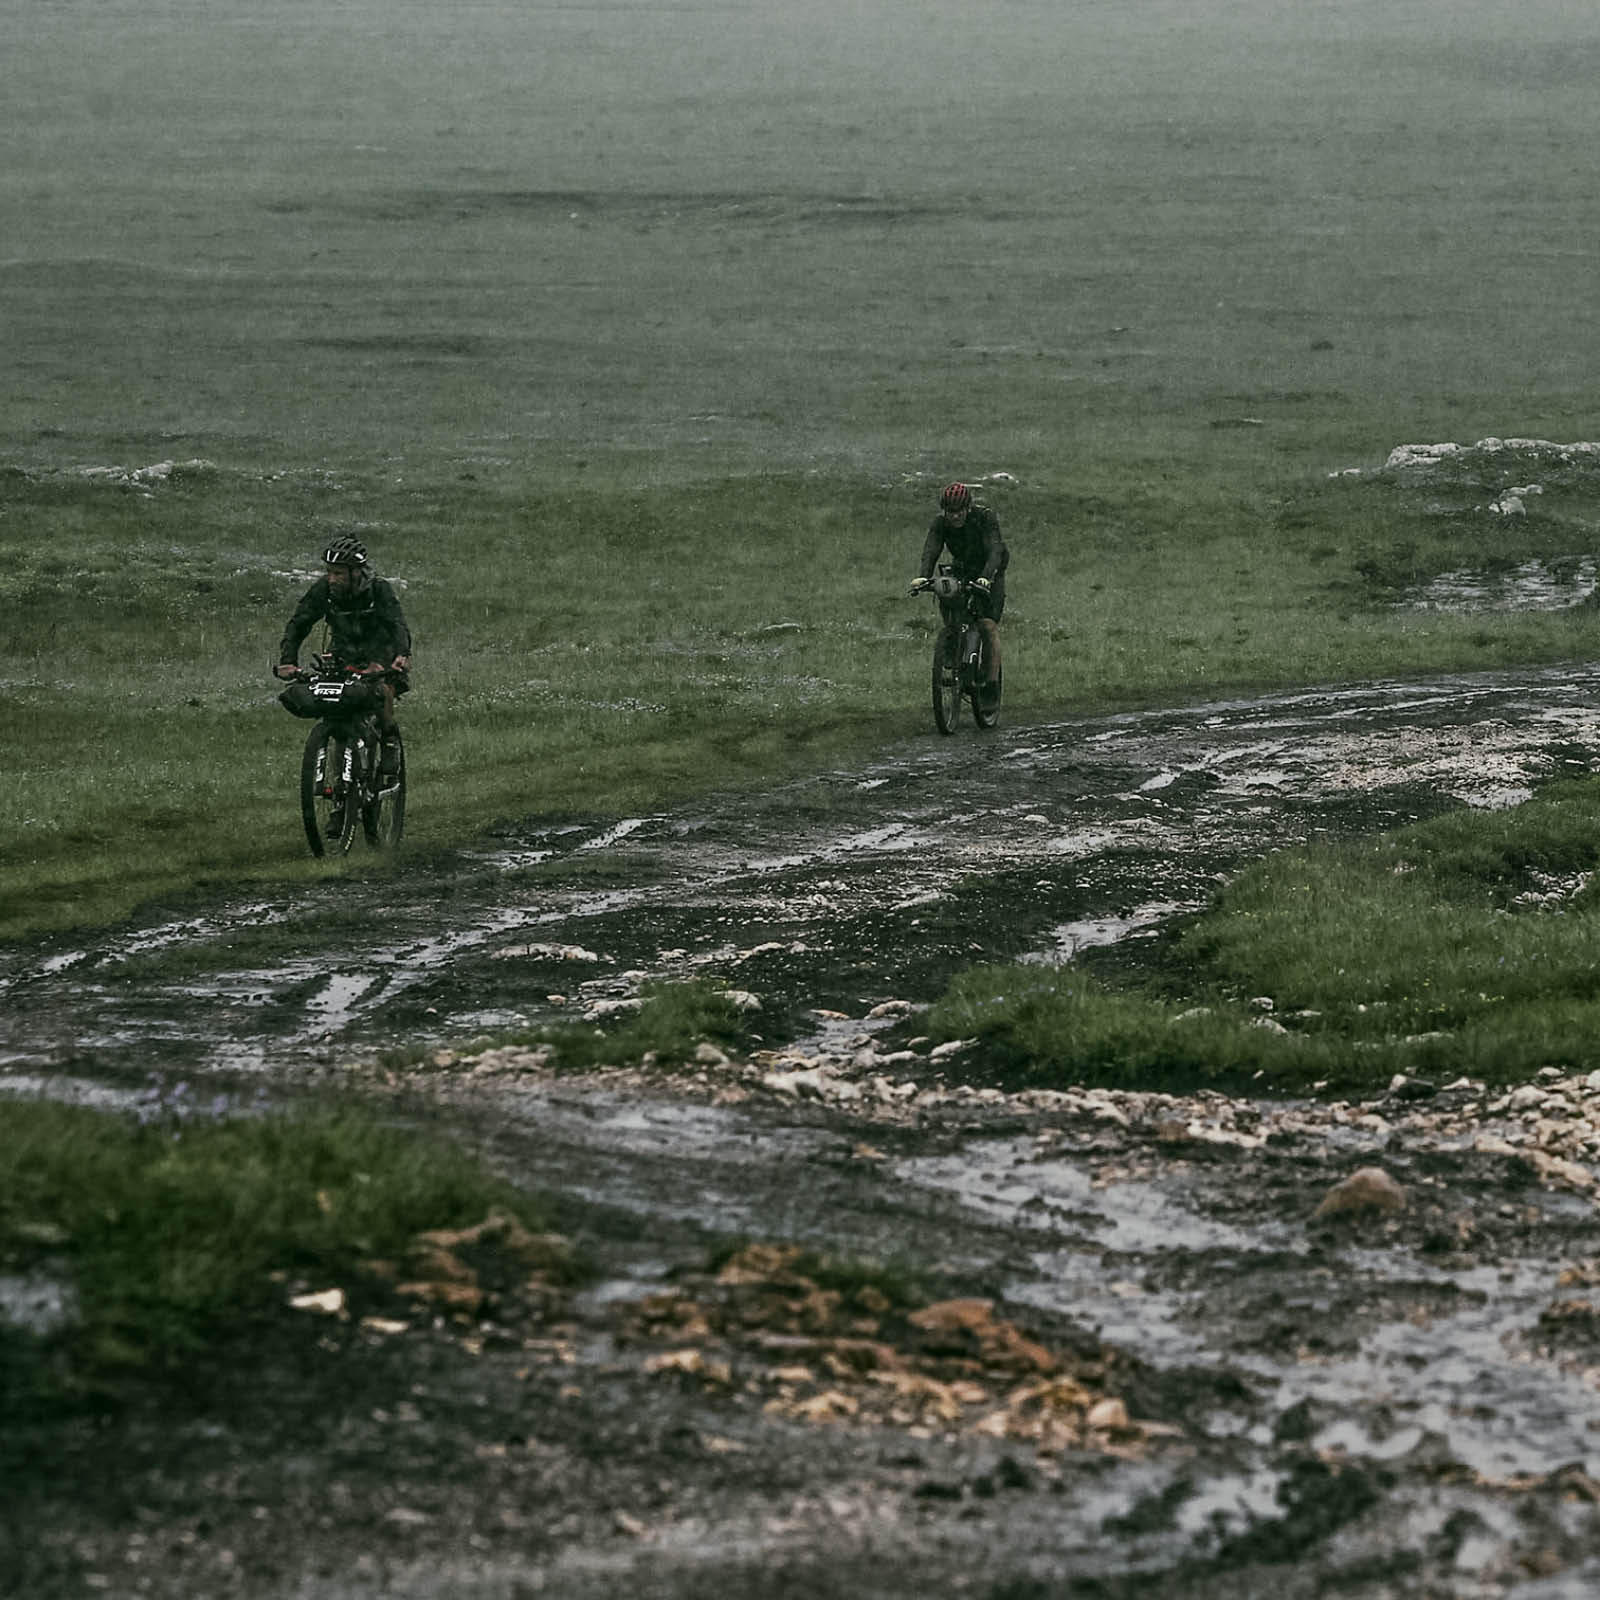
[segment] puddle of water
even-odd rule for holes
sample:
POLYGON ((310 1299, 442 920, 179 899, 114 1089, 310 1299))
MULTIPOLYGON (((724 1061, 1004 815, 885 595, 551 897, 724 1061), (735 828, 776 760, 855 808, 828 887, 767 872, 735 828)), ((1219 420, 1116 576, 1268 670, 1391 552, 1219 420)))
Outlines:
POLYGON ((1021 1139, 968 1145, 950 1155, 916 1158, 896 1164, 896 1175, 908 1184, 953 1192, 975 1212, 1020 1230, 1076 1231, 1090 1236, 1090 1246, 1037 1251, 1029 1257, 1038 1277, 1007 1286, 1008 1299, 1066 1313, 1094 1328, 1103 1340, 1135 1349, 1156 1362, 1184 1362, 1215 1353, 1186 1317, 1193 1295, 1150 1289, 1144 1280, 1156 1255, 1174 1250, 1235 1252, 1304 1251, 1305 1242, 1286 1226, 1267 1224, 1251 1232, 1206 1218, 1188 1207, 1171 1187, 1139 1180, 1099 1185, 1087 1166, 1064 1159, 1036 1159, 1032 1141, 1021 1139))
POLYGON ((1025 953, 1017 959, 1024 964, 1059 965, 1070 963, 1077 954, 1086 949, 1113 945, 1141 929, 1155 927, 1178 913, 1196 909, 1198 904, 1161 901, 1138 907, 1124 916, 1092 919, 1059 925, 1049 932, 1054 946, 1043 951, 1025 953))
POLYGON ((1006 1298, 1069 1314, 1107 1340, 1161 1364, 1228 1359, 1275 1385, 1271 1405, 1279 1414, 1306 1399, 1335 1414, 1316 1445, 1372 1460, 1395 1460, 1430 1435, 1443 1440, 1451 1459, 1491 1478, 1546 1473, 1575 1460, 1600 1477, 1600 1396, 1582 1377, 1527 1353, 1522 1340, 1553 1293, 1549 1263, 1495 1265, 1462 1272, 1443 1271, 1402 1252, 1350 1249, 1338 1252, 1353 1280, 1370 1284, 1375 1298, 1389 1285, 1454 1287, 1460 1310, 1424 1320, 1386 1321, 1363 1338, 1353 1355, 1301 1363, 1227 1348, 1223 1317, 1211 1316, 1208 1294, 1152 1287, 1163 1258, 1180 1251, 1226 1253, 1252 1259, 1271 1254, 1305 1255, 1310 1247, 1302 1227, 1264 1220, 1248 1230, 1210 1220, 1185 1203, 1179 1178, 1097 1184, 1088 1166, 1057 1158, 1035 1159, 1029 1140, 974 1143, 949 1155, 899 1162, 896 1174, 908 1184, 954 1192, 974 1212, 1021 1231, 1047 1229, 1090 1236, 1092 1243, 1032 1253, 1033 1278, 1006 1285, 1006 1298), (1368 1419, 1380 1408, 1386 1420, 1380 1433, 1368 1419))
POLYGON ((1381 1406, 1398 1424, 1377 1437, 1359 1416, 1343 1415, 1314 1439, 1315 1445, 1381 1461, 1403 1455, 1429 1435, 1445 1440, 1451 1459, 1491 1478, 1543 1473, 1579 1461, 1591 1475, 1600 1470, 1600 1396, 1579 1376, 1525 1352, 1521 1340, 1551 1296, 1552 1284, 1549 1266, 1495 1266, 1457 1274, 1433 1272, 1403 1255, 1351 1252, 1352 1259, 1381 1282, 1453 1281, 1464 1293, 1462 1310, 1421 1323, 1399 1320, 1375 1329, 1352 1357, 1301 1365, 1283 1372, 1274 1404, 1283 1410, 1306 1398, 1331 1406, 1381 1406))
POLYGON ((615 1305, 637 1303, 660 1291, 672 1269, 672 1263, 664 1260, 636 1262, 628 1276, 604 1280, 580 1292, 575 1298, 575 1307, 581 1316, 615 1305))
POLYGON ((59 973, 90 959, 100 962, 121 961, 175 945, 217 935, 227 927, 241 921, 261 926, 284 921, 288 915, 286 909, 265 903, 241 905, 230 910, 226 918, 198 917, 158 926, 130 936, 108 951, 100 952, 81 950, 65 952, 41 962, 39 970, 44 973, 59 973))
POLYGON ((1551 611, 1570 609, 1593 597, 1598 583, 1594 559, 1585 556, 1567 573, 1556 572, 1541 561, 1525 562, 1504 575, 1460 570, 1442 574, 1407 597, 1406 606, 1414 610, 1457 612, 1486 611, 1496 612, 1551 611))
POLYGON ((1579 1567, 1560 1574, 1521 1583, 1504 1592, 1505 1600, 1595 1600, 1595 1596, 1600 1595, 1600 1560, 1589 1560, 1579 1567))
POLYGON ((331 1031, 344 1025, 351 1019, 357 1004, 380 980, 374 973, 357 974, 336 974, 329 978, 323 989, 305 1002, 306 1011, 319 1018, 324 1027, 331 1031))
POLYGON ((619 843, 657 819, 653 817, 630 817, 624 822, 620 822, 578 845, 580 850, 609 850, 612 845, 619 843))
POLYGON ((149 1091, 123 1089, 61 1075, 16 1074, 0 1076, 0 1095, 21 1098, 40 1098, 107 1111, 135 1111, 146 1099, 149 1091))
POLYGON ((587 1090, 568 1095, 539 1088, 511 1088, 496 1101, 505 1119, 522 1121, 545 1142, 570 1142, 585 1152, 580 1175, 564 1186, 580 1197, 608 1207, 636 1207, 655 1216, 690 1222, 727 1234, 773 1227, 769 1197, 751 1172, 780 1166, 797 1171, 833 1142, 827 1131, 796 1126, 763 1129, 728 1108, 663 1101, 643 1101, 587 1090), (685 1174, 676 1201, 663 1200, 662 1191, 634 1169, 648 1166, 637 1156, 678 1163, 685 1174))
POLYGON ((1057 1157, 1038 1158, 1031 1139, 1002 1139, 967 1145, 953 1154, 913 1158, 896 1166, 899 1176, 911 1185, 952 1191, 979 1211, 1020 1226, 1059 1227, 1059 1213, 1073 1214, 1100 1236, 1098 1244, 1111 1251, 1172 1250, 1284 1250, 1294 1238, 1293 1228, 1266 1223, 1247 1230, 1207 1218, 1182 1202, 1171 1186, 1136 1179, 1099 1185, 1087 1166, 1057 1157))
POLYGON ((1194 1539, 1221 1540, 1247 1531, 1256 1525, 1283 1520, 1284 1509, 1279 1500, 1279 1492, 1286 1479, 1285 1474, 1271 1469, 1260 1469, 1249 1473, 1225 1474, 1206 1479, 1180 1507, 1175 1521, 1179 1531, 1194 1539))

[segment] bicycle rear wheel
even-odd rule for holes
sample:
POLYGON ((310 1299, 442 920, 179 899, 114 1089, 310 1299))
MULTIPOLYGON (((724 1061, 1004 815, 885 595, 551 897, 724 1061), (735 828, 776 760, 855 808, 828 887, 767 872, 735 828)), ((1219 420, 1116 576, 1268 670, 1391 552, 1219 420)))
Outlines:
POLYGON ((362 809, 362 823, 368 845, 374 848, 393 850, 399 845, 403 832, 406 795, 405 751, 397 729, 395 736, 396 742, 400 744, 398 769, 392 777, 383 775, 380 768, 374 778, 375 790, 372 797, 362 809))
POLYGON ((957 656, 957 634, 952 628, 942 628, 936 640, 932 668, 932 697, 935 720, 940 733, 946 735, 954 733, 959 720, 962 695, 959 662, 957 656))
POLYGON ((1002 691, 1003 669, 997 676, 991 692, 986 682, 990 652, 988 638, 984 635, 980 646, 978 671, 971 689, 970 698, 974 720, 979 728, 992 728, 998 722, 1002 691))

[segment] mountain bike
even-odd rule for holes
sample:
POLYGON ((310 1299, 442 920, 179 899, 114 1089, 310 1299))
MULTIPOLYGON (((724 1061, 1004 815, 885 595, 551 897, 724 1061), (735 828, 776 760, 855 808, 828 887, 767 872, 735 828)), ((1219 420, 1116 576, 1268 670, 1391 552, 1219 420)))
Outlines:
POLYGON ((935 722, 941 734, 952 734, 958 724, 963 697, 969 701, 975 723, 981 728, 992 728, 998 720, 1002 686, 998 678, 991 691, 987 683, 989 652, 988 637, 979 620, 982 613, 981 592, 954 576, 949 567, 941 567, 930 586, 941 607, 941 627, 935 642, 932 669, 932 697, 935 722))
POLYGON ((311 854, 320 858, 330 850, 343 855, 352 848, 359 828, 371 848, 395 849, 403 833, 406 796, 405 750, 397 728, 398 765, 391 775, 381 771, 380 683, 400 677, 391 668, 376 672, 338 667, 319 657, 311 670, 298 673, 291 683, 302 685, 320 718, 308 737, 302 759, 300 785, 301 814, 311 854))

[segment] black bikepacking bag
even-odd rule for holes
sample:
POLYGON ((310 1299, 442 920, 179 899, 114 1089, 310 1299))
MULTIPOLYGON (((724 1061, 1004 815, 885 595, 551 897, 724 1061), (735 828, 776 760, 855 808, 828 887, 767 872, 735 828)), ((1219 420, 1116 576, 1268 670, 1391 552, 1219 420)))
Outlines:
POLYGON ((331 716, 354 719, 377 711, 380 701, 380 690, 370 679, 351 676, 339 678, 315 678, 308 682, 293 682, 278 695, 279 701, 294 717, 316 719, 331 716))

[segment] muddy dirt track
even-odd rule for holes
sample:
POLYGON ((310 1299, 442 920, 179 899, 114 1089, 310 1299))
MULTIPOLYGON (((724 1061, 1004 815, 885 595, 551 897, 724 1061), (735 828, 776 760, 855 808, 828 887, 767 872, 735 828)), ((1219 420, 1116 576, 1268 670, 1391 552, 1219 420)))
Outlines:
POLYGON ((283 1596, 992 1596, 1500 1596, 1560 1600, 1600 1594, 1600 1321, 1591 1165, 1534 1154, 1530 1127, 1600 1125, 1600 1086, 1547 1080, 1519 1099, 1472 1090, 1333 1108, 1098 1093, 1008 1096, 980 1088, 982 1063, 904 1050, 905 1008, 933 999, 953 971, 987 957, 1052 961, 1159 926, 1260 852, 1319 833, 1376 829, 1452 806, 1511 804, 1547 778, 1592 770, 1600 672, 1554 671, 1369 686, 912 741, 866 769, 826 773, 729 805, 509 834, 391 877, 243 902, 0 957, 0 1084, 122 1104, 147 1095, 283 1094, 338 1080, 464 1137, 550 1202, 601 1273, 582 1291, 491 1295, 467 1316, 332 1318, 315 1354, 256 1380, 232 1410, 174 1437, 156 1418, 62 1437, 10 1440, 10 1463, 49 1461, 1 1522, 20 1593, 283 1596), (666 1077, 627 1069, 556 1080, 514 1052, 395 1072, 372 1065, 380 1049, 625 1003, 645 978, 698 975, 759 997, 769 1053, 666 1077), (828 1282, 784 1245, 918 1266, 919 1290, 905 1305, 828 1282), (1389 1173, 1406 1200, 1315 1217, 1330 1188, 1365 1166, 1389 1173), (366 947, 316 934, 331 893, 371 895, 366 947), (724 1238, 760 1242, 715 1271, 724 1238), (259 930, 292 931, 269 959, 259 930))

